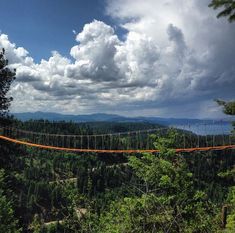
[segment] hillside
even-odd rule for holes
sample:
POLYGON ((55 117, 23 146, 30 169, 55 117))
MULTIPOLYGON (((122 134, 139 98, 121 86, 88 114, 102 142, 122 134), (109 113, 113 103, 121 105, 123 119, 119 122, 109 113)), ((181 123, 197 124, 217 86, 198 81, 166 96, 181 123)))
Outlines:
POLYGON ((85 115, 73 115, 63 114, 48 112, 27 112, 23 113, 13 113, 14 116, 18 119, 24 121, 31 120, 40 120, 40 119, 52 121, 60 121, 87 122, 99 122, 101 121, 106 122, 104 121, 111 122, 146 122, 163 125, 179 125, 200 124, 213 124, 217 122, 224 124, 229 124, 232 120, 233 119, 225 120, 221 121, 220 119, 200 119, 178 118, 172 118, 150 117, 127 117, 118 115, 101 113, 85 115))

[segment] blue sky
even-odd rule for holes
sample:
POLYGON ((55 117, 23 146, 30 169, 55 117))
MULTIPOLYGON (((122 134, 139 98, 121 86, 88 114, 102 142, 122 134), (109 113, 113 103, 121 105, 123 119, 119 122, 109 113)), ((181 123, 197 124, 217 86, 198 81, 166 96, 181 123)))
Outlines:
POLYGON ((136 116, 143 115, 148 116, 206 118, 212 118, 225 117, 214 101, 218 98, 229 100, 234 99, 235 74, 234 61, 235 48, 234 44, 235 36, 235 23, 230 23, 225 19, 217 19, 215 10, 208 8, 209 0, 144 0, 81 0, 16 0, 6 1, 0 0, 1 6, 0 33, 0 46, 5 48, 10 68, 16 68, 16 79, 12 86, 9 94, 14 97, 11 107, 11 112, 22 112, 45 111, 75 114, 86 114, 99 112, 120 114, 128 116, 136 116))
POLYGON ((8 34, 11 40, 19 46, 26 47, 32 57, 38 62, 43 58, 50 58, 52 49, 53 50, 61 51, 59 52, 64 55, 69 55, 70 48, 75 44, 73 30, 80 32, 85 24, 90 22, 95 19, 107 22, 109 24, 113 24, 113 20, 105 14, 105 0, 40 0, 25 0, 21 1, 17 0, 1 0, 1 12, 0 28, 2 32, 8 34))

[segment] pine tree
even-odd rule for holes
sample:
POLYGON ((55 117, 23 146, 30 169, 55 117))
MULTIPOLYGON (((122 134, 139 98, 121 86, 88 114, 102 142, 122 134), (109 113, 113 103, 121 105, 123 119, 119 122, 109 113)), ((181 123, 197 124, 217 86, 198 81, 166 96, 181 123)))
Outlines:
POLYGON ((223 106, 223 112, 228 115, 235 115, 235 101, 226 102, 222 100, 216 100, 217 103, 221 106, 223 106))
MULTIPOLYGON (((223 106, 223 111, 225 114, 234 116, 235 114, 235 101, 225 102, 227 101, 220 100, 216 100, 217 103, 221 106, 223 106)), ((233 122, 234 132, 235 134, 235 122, 233 122)))
MULTIPOLYGON (((227 224, 226 227, 227 231, 226 232, 230 233, 234 232, 235 226, 235 185, 234 185, 230 187, 230 188, 227 201, 228 201, 229 205, 231 210, 227 220, 227 224)), ((226 102, 222 100, 216 100, 217 103, 221 106, 223 106, 223 112, 228 115, 235 115, 235 101, 226 102)), ((229 177, 233 179, 234 182, 235 180, 235 164, 234 167, 231 171, 228 171, 224 173, 224 177, 229 177)), ((233 122, 234 131, 233 132, 235 136, 235 122, 233 122)))
POLYGON ((217 16, 218 18, 223 17, 228 17, 228 21, 230 22, 235 21, 235 1, 233 0, 212 0, 212 1, 209 5, 209 7, 213 7, 211 8, 216 9, 223 7, 224 8, 217 16))
POLYGON ((18 221, 15 219, 11 201, 8 199, 6 195, 4 195, 5 181, 4 180, 5 173, 3 169, 1 169, 0 172, 0 232, 9 233, 13 232, 17 233, 20 232, 20 228, 19 230, 17 226, 18 225, 18 221))
POLYGON ((13 70, 13 71, 8 68, 8 61, 5 56, 5 51, 3 48, 1 53, 0 51, 0 124, 8 114, 10 103, 13 99, 12 97, 7 97, 6 94, 8 93, 11 84, 15 78, 15 71, 17 70, 13 70))
POLYGON ((157 138, 154 146, 161 151, 158 155, 148 154, 147 153, 142 156, 132 156, 129 160, 129 165, 133 171, 133 180, 129 190, 136 195, 125 197, 111 204, 109 210, 101 214, 100 221, 100 229, 96 232, 157 232, 161 233, 166 232, 176 233, 181 232, 201 233, 208 232, 216 232, 217 228, 217 223, 214 219, 213 206, 205 192, 194 188, 193 174, 191 173, 183 156, 178 154, 176 155, 174 150, 169 148, 174 148, 176 136, 178 135, 173 132, 169 134, 169 138, 157 138))

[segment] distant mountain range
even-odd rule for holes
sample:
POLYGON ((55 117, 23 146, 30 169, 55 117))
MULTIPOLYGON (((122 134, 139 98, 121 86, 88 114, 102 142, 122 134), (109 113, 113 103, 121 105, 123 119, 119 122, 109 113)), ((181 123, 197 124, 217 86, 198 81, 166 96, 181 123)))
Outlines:
MULTIPOLYGON (((159 124, 168 126, 171 125, 184 125, 191 124, 189 125, 196 124, 211 124, 216 122, 217 121, 221 123, 221 120, 202 119, 172 118, 150 117, 126 117, 118 115, 112 114, 107 114, 101 113, 86 115, 66 115, 57 113, 47 112, 27 112, 23 113, 13 113, 14 116, 18 119, 24 121, 31 120, 42 120, 40 119, 51 121, 71 121, 80 123, 81 122, 136 122, 146 122, 159 124)), ((224 120, 223 123, 226 124, 229 122, 224 120)))

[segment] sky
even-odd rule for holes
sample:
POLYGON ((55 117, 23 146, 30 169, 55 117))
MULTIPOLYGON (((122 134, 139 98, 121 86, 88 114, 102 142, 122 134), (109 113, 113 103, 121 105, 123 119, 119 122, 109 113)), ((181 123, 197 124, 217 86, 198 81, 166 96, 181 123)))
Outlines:
POLYGON ((12 85, 9 94, 14 97, 11 107, 11 112, 29 112, 40 111, 70 114, 112 113, 128 116, 148 116, 202 118, 221 118, 225 116, 214 100, 220 98, 226 100, 234 99, 235 94, 235 23, 230 23, 225 19, 215 18, 218 12, 208 7, 210 1, 206 0, 97 0, 10 0, 0 0, 1 7, 0 30, 0 46, 5 48, 10 68, 16 68, 16 79, 12 85))

